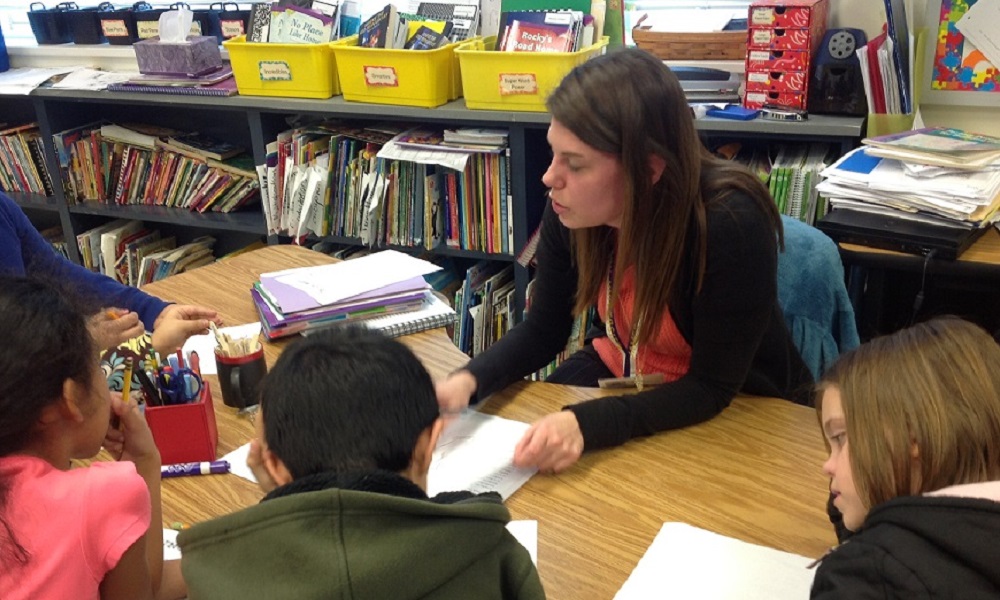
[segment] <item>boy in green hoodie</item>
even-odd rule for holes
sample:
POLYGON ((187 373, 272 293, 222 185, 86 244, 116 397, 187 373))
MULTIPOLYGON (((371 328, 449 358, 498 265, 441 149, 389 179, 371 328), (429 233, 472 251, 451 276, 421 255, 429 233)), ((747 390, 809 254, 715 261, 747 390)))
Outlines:
POLYGON ((259 505, 184 530, 177 539, 183 552, 182 568, 191 600, 312 599, 542 599, 545 595, 528 552, 505 529, 510 516, 496 493, 446 492, 429 499, 425 491, 432 453, 443 426, 431 378, 416 357, 402 344, 363 328, 335 329, 297 341, 288 347, 262 384, 260 411, 248 461, 266 495, 259 505))

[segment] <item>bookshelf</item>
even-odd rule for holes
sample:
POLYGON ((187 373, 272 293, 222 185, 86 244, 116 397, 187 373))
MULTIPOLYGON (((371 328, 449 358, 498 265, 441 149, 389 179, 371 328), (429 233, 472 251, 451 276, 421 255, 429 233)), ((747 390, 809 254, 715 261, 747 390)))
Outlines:
MULTIPOLYGON (((431 109, 415 107, 352 103, 337 97, 326 100, 239 96, 221 98, 70 90, 38 89, 28 96, 0 96, 0 105, 9 122, 37 120, 45 141, 46 162, 54 177, 59 171, 51 133, 103 119, 120 123, 141 122, 201 132, 251 148, 256 165, 264 162, 266 144, 289 126, 288 119, 298 117, 338 118, 373 122, 386 121, 447 126, 503 127, 509 130, 514 249, 521 249, 541 218, 544 194, 541 178, 551 158, 545 136, 550 116, 542 113, 467 110, 462 99, 431 109)), ((223 254, 267 235, 260 205, 234 213, 196 213, 181 209, 152 206, 122 206, 91 202, 68 205, 58 182, 52 198, 28 194, 12 195, 33 219, 40 213, 57 213, 68 241, 86 229, 115 218, 134 218, 157 224, 167 235, 176 235, 179 241, 209 234, 217 237, 216 254, 223 254)), ((819 141, 837 143, 844 152, 858 144, 863 132, 863 118, 812 116, 806 122, 738 121, 707 118, 696 121, 704 136, 777 141, 819 141)), ((513 264, 515 255, 495 254, 441 247, 435 253, 471 260, 484 259, 513 264)), ((522 314, 530 271, 514 264, 517 314, 522 314)), ((327 237, 327 241, 352 244, 361 243, 357 238, 327 237)), ((69 244, 72 257, 79 261, 75 244, 69 244)), ((271 235, 268 244, 288 241, 271 235)))

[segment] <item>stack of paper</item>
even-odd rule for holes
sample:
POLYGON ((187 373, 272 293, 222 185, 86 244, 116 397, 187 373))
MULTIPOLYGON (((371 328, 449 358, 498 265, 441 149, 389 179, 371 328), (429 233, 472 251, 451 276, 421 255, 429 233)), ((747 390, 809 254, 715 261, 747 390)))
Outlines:
POLYGON ((1000 217, 1000 138, 977 135, 954 129, 932 128, 866 139, 863 146, 849 153, 821 173, 826 179, 817 189, 827 197, 834 209, 878 213, 941 226, 974 229, 986 226, 1000 217))
POLYGON ((442 308, 422 276, 441 269, 437 265, 393 250, 387 250, 366 256, 329 265, 291 269, 262 275, 250 292, 266 336, 272 339, 347 323, 372 323, 379 329, 391 335, 415 332, 413 327, 400 327, 397 320, 379 319, 391 315, 409 315, 409 319, 431 327, 444 325, 448 315, 454 320, 454 312, 446 305, 442 308), (388 329, 383 326, 386 322, 394 325, 388 329))

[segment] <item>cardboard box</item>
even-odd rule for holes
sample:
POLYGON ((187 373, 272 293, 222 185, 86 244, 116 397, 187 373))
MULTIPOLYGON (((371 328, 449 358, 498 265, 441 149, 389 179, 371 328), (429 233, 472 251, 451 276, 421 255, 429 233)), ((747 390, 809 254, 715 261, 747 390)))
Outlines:
POLYGON ((809 53, 805 51, 781 50, 772 50, 763 49, 747 51, 746 59, 746 71, 767 71, 774 70, 790 72, 808 72, 810 63, 809 53))
POLYGON ((807 51, 812 55, 815 51, 823 36, 822 31, 815 35, 808 29, 768 29, 750 29, 749 35, 748 49, 784 50, 807 51))
POLYGON ((140 72, 146 74, 199 76, 220 68, 222 62, 217 39, 213 36, 191 36, 186 43, 161 43, 158 37, 133 43, 140 72))
POLYGON ((206 381, 203 388, 200 401, 192 403, 153 407, 148 405, 145 410, 146 419, 161 455, 162 464, 209 461, 215 460, 218 437, 216 418, 210 387, 206 381))
POLYGON ((774 70, 775 71, 749 72, 746 76, 746 92, 764 91, 793 92, 807 92, 808 74, 804 72, 789 72, 774 70))

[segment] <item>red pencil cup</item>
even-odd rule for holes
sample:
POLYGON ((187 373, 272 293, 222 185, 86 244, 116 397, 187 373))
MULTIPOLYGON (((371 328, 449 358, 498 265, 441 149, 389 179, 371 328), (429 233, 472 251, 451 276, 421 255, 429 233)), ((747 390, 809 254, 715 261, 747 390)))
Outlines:
POLYGON ((209 461, 215 460, 218 437, 218 433, 210 386, 206 380, 199 401, 190 403, 162 406, 146 406, 145 415, 163 464, 209 461))

